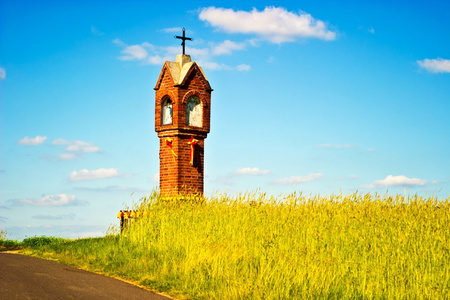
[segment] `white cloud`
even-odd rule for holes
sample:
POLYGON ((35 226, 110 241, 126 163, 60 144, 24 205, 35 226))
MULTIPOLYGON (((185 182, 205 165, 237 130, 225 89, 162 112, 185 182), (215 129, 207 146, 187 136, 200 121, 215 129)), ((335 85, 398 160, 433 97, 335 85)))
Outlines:
POLYGON ((228 55, 232 53, 232 51, 238 50, 242 50, 246 48, 246 43, 239 43, 228 40, 226 40, 221 43, 213 47, 212 52, 215 55, 222 55, 226 54, 228 55))
POLYGON ((265 40, 278 44, 293 41, 299 38, 316 38, 326 40, 334 40, 336 37, 336 33, 328 30, 324 22, 320 20, 315 20, 311 15, 304 12, 295 13, 287 11, 284 7, 266 7, 262 12, 254 8, 251 12, 243 11, 236 11, 230 9, 211 7, 203 8, 199 15, 200 20, 206 21, 213 26, 230 33, 235 33, 256 34, 265 40))
POLYGON ((251 67, 249 65, 243 64, 241 64, 236 67, 238 71, 250 71, 251 67))
POLYGON ((295 176, 283 178, 278 179, 273 181, 274 184, 279 185, 287 185, 303 183, 317 180, 325 176, 321 173, 310 173, 309 175, 305 176, 295 176))
POLYGON ((117 38, 113 40, 113 43, 119 46, 125 48, 121 51, 122 55, 118 57, 119 60, 128 61, 140 61, 147 64, 157 65, 161 65, 166 60, 173 59, 179 51, 179 47, 159 47, 146 42, 140 44, 132 45, 128 45, 119 39, 117 38))
POLYGON ((6 78, 6 70, 4 68, 0 67, 0 80, 2 80, 6 78))
POLYGON ((29 138, 28 136, 26 136, 22 139, 18 141, 18 144, 23 145, 38 145, 43 143, 47 138, 47 136, 39 136, 39 135, 33 138, 29 138))
POLYGON ((100 150, 100 148, 99 147, 94 145, 91 143, 84 142, 80 141, 76 141, 74 142, 69 144, 66 148, 67 151, 74 152, 88 152, 90 153, 95 152, 99 152, 100 150))
POLYGON ((320 144, 322 145, 317 145, 316 148, 353 148, 357 146, 353 144, 342 144, 338 145, 326 144, 320 144))
POLYGON ((148 63, 152 65, 161 65, 163 64, 165 60, 160 56, 158 55, 154 55, 156 56, 149 56, 147 60, 148 63))
POLYGON ((215 62, 207 61, 202 61, 200 64, 203 68, 213 70, 231 70, 234 69, 230 66, 224 64, 220 64, 215 62))
POLYGON ((126 45, 124 42, 117 38, 112 41, 112 42, 117 45, 125 47, 126 45))
MULTIPOLYGON (((124 48, 121 52, 123 55, 119 56, 118 59, 126 61, 139 61, 144 64, 161 65, 166 61, 173 61, 176 56, 180 53, 180 48, 172 46, 166 47, 155 46, 147 42, 144 42, 138 45, 128 45, 119 39, 115 38, 112 43, 124 48)), ((233 51, 245 49, 247 43, 238 43, 228 40, 225 41, 218 44, 210 43, 208 48, 199 48, 189 47, 189 55, 193 56, 199 65, 206 69, 221 70, 227 70, 248 71, 252 68, 244 63, 237 66, 230 66, 210 61, 215 56, 231 54, 233 51)))
POLYGON ((418 60, 417 62, 419 66, 429 72, 434 73, 450 73, 450 60, 448 59, 437 58, 435 59, 428 59, 418 60))
POLYGON ((124 176, 120 174, 119 174, 118 170, 114 168, 108 168, 110 169, 103 168, 99 168, 101 169, 93 170, 89 170, 85 169, 78 171, 73 171, 69 176, 69 180, 72 181, 77 181, 90 180, 107 178, 124 176))
MULTIPOLYGON (((189 50, 189 55, 195 56, 198 59, 208 58, 211 56, 211 52, 210 48, 196 48, 190 47, 189 50)), ((164 50, 166 50, 168 55, 171 56, 175 56, 181 53, 179 47, 168 47, 164 50)), ((211 44, 210 47, 213 47, 213 44, 211 44)))
POLYGON ((141 60, 146 58, 148 54, 146 50, 140 45, 132 45, 126 47, 120 52, 125 55, 123 55, 118 58, 121 60, 141 60))
POLYGON ((36 206, 63 206, 78 205, 80 202, 76 200, 76 196, 75 195, 63 194, 45 196, 41 198, 29 199, 22 199, 14 201, 18 204, 24 204, 36 206))
POLYGON ((372 27, 371 26, 368 30, 369 33, 374 34, 375 34, 375 29, 372 27))
POLYGON ((372 188, 393 187, 417 186, 424 186, 427 184, 427 180, 415 178, 409 178, 403 175, 396 176, 390 175, 389 175, 384 179, 380 180, 376 180, 370 184, 368 185, 363 186, 363 188, 374 189, 372 188))
POLYGON ((441 184, 444 182, 439 180, 434 180, 430 183, 433 185, 436 185, 441 184))
POLYGON ((216 62, 208 61, 199 61, 198 64, 202 66, 202 68, 206 69, 215 70, 235 70, 243 72, 252 70, 251 69, 251 66, 245 64, 241 64, 235 67, 224 64, 220 64, 216 62))
POLYGON ((182 28, 180 27, 171 27, 173 28, 167 28, 161 30, 164 32, 182 32, 182 28))
POLYGON ((100 152, 100 148, 92 143, 85 142, 81 141, 70 141, 60 138, 59 139, 53 140, 52 143, 54 145, 62 145, 66 146, 65 150, 69 152, 80 152, 78 153, 85 152, 91 153, 96 152, 100 152))
POLYGON ((241 175, 266 175, 270 174, 270 171, 268 170, 260 170, 260 169, 256 167, 250 168, 252 167, 244 167, 246 168, 241 168, 235 171, 234 174, 241 175))
POLYGON ((72 160, 77 158, 77 155, 73 153, 63 153, 59 155, 58 154, 58 159, 61 160, 72 160))

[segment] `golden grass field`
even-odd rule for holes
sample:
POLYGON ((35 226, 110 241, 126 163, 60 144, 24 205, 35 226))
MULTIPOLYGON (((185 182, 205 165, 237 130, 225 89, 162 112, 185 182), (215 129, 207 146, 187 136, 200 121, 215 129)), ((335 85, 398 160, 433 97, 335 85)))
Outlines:
POLYGON ((207 198, 193 196, 161 199, 157 192, 140 200, 132 209, 141 213, 120 236, 117 227, 109 230, 109 235, 101 239, 81 240, 61 245, 49 246, 41 252, 72 264, 128 279, 179 298, 198 299, 448 299, 450 292, 450 199, 423 198, 416 196, 393 196, 374 194, 359 194, 323 196, 306 196, 299 194, 271 197, 260 194, 217 195, 207 198))

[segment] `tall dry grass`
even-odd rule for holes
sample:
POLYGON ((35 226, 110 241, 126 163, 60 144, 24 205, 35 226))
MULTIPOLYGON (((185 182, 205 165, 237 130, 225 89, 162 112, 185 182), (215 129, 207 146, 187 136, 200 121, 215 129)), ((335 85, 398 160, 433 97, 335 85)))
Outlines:
POLYGON ((162 199, 156 192, 136 203, 133 208, 148 215, 133 220, 131 226, 120 235, 110 236, 57 249, 50 246, 46 251, 90 268, 126 278, 182 298, 199 299, 380 299, 445 299, 450 292, 450 198, 443 200, 431 198, 362 194, 322 196, 307 196, 295 194, 273 198, 260 194, 217 195, 209 198, 190 196, 162 199))
POLYGON ((329 298, 425 298, 434 299, 450 293, 450 206, 448 201, 439 201, 433 198, 352 194, 347 196, 335 195, 329 197, 293 195, 277 198, 267 197, 263 194, 240 194, 236 196, 220 195, 207 199, 193 196, 161 200, 156 193, 138 203, 136 209, 149 212, 149 216, 136 221, 121 240, 123 244, 137 249, 142 255, 137 256, 136 264, 144 266, 155 263, 160 264, 159 275, 141 273, 152 281, 159 280, 156 276, 176 279, 178 289, 186 291, 192 298, 231 299, 301 299, 322 297, 329 298))

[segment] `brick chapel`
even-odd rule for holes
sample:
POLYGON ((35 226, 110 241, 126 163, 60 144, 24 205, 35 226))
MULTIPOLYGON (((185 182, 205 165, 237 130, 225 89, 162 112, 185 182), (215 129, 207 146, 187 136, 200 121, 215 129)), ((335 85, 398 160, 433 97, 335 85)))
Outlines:
POLYGON ((204 189, 204 141, 210 131, 211 92, 213 91, 201 67, 191 60, 189 55, 184 54, 184 39, 183 42, 183 54, 177 55, 175 62, 165 61, 155 87, 155 130, 160 140, 159 156, 160 160, 160 192, 162 196, 175 196, 180 194, 193 193, 203 194, 204 189))

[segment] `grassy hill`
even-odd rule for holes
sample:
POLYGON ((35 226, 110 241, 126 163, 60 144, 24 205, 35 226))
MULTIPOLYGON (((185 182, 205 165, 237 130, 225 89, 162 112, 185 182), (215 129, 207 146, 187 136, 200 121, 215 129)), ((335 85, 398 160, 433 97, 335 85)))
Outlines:
POLYGON ((20 251, 26 254, 52 259, 81 268, 126 279, 147 287, 179 298, 198 299, 322 299, 384 298, 393 299, 444 299, 450 292, 450 198, 444 199, 367 194, 335 195, 323 197, 293 194, 274 198, 260 194, 218 195, 208 198, 192 196, 163 199, 154 192, 151 196, 144 198, 132 208, 138 215, 124 222, 128 225, 121 234, 118 227, 109 228, 106 237, 74 240, 55 240, 45 245, 32 245, 20 251))

